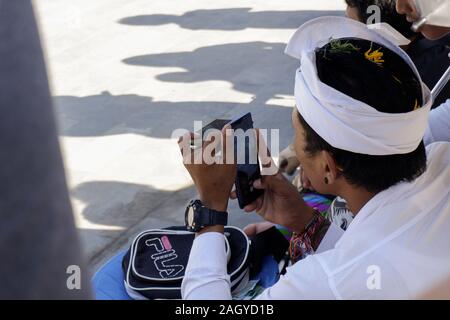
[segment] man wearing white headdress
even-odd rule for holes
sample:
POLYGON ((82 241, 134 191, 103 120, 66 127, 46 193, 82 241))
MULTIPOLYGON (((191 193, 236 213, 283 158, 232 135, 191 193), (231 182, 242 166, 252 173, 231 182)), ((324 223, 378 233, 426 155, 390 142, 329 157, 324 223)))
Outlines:
MULTIPOLYGON (((450 253, 447 247, 450 235, 450 143, 435 143, 425 148, 422 142, 432 101, 429 90, 422 82, 416 68, 408 56, 392 42, 361 23, 340 17, 324 17, 310 21, 298 29, 287 46, 286 53, 300 60, 301 64, 295 75, 295 95, 297 108, 293 113, 292 121, 295 129, 295 152, 315 190, 324 194, 333 194, 344 198, 356 217, 345 233, 319 216, 316 211, 305 204, 295 188, 280 174, 265 176, 253 186, 264 190, 264 194, 252 204, 243 209, 248 212, 255 211, 267 220, 288 227, 295 231, 291 246, 291 258, 295 261, 300 258, 275 285, 265 290, 258 299, 387 299, 412 298, 425 291, 446 275, 450 267, 450 253)), ((200 231, 194 241, 182 286, 183 299, 230 299, 231 295, 226 256, 223 241, 223 226, 209 226, 200 231)), ((194 181, 204 206, 217 211, 226 211, 235 175, 235 167, 231 165, 184 164, 194 181)), ((185 136, 181 143, 190 143, 185 136)))
MULTIPOLYGON (((426 38, 433 40, 441 38, 450 33, 450 1, 446 0, 396 0, 396 8, 399 14, 405 15, 409 22, 417 24, 416 32, 421 32, 426 38)), ((437 110, 433 110, 430 115, 429 126, 425 134, 424 141, 426 145, 436 141, 450 141, 450 100, 448 100, 437 110)), ((299 165, 291 145, 280 154, 280 166, 283 171, 291 175, 293 174, 299 165)), ((450 56, 449 58, 449 66, 450 64, 450 56)))

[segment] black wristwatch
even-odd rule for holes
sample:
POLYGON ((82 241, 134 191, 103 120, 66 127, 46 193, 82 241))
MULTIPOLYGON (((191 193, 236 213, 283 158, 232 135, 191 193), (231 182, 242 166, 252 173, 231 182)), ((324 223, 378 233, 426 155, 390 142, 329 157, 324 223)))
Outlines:
POLYGON ((185 223, 188 231, 194 232, 198 232, 204 228, 208 226, 219 225, 227 226, 228 214, 229 213, 225 212, 215 211, 204 206, 200 200, 191 200, 188 205, 185 212, 185 223))

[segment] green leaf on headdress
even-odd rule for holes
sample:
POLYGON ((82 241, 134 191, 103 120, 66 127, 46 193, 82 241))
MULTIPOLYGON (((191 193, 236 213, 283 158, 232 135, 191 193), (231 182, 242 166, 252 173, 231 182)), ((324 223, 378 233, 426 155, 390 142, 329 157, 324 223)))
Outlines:
POLYGON ((330 39, 330 52, 333 53, 346 53, 359 52, 360 48, 357 47, 353 44, 348 41, 342 42, 344 41, 330 39))

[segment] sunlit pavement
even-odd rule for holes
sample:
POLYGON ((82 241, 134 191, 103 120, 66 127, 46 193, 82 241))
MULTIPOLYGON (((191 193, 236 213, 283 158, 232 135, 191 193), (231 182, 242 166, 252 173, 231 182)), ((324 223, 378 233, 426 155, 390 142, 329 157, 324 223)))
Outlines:
MULTIPOLYGON (((182 165, 177 144, 171 133, 178 128, 192 129, 194 120, 207 122, 216 118, 230 118, 251 110, 257 128, 279 129, 280 148, 284 148, 290 141, 293 132, 290 125, 294 72, 299 63, 283 54, 284 47, 292 32, 305 21, 323 15, 343 15, 344 0, 323 0, 319 1, 291 0, 276 1, 222 0, 212 1, 188 0, 37 0, 34 6, 40 18, 41 34, 46 53, 72 201, 80 236, 93 270, 119 250, 126 248, 132 236, 145 229, 183 224, 185 206, 196 194, 189 177, 182 165)), ((260 219, 254 214, 244 214, 233 200, 230 204, 230 224, 241 227, 260 219)))

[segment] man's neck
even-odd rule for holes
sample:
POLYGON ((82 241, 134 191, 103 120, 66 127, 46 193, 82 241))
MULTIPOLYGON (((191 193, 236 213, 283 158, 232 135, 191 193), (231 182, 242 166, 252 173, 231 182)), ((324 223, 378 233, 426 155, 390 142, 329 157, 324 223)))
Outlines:
POLYGON ((370 192, 362 188, 356 188, 350 187, 346 190, 339 196, 346 200, 348 209, 355 215, 357 215, 359 211, 363 208, 365 204, 371 200, 377 193, 375 192, 370 192))

